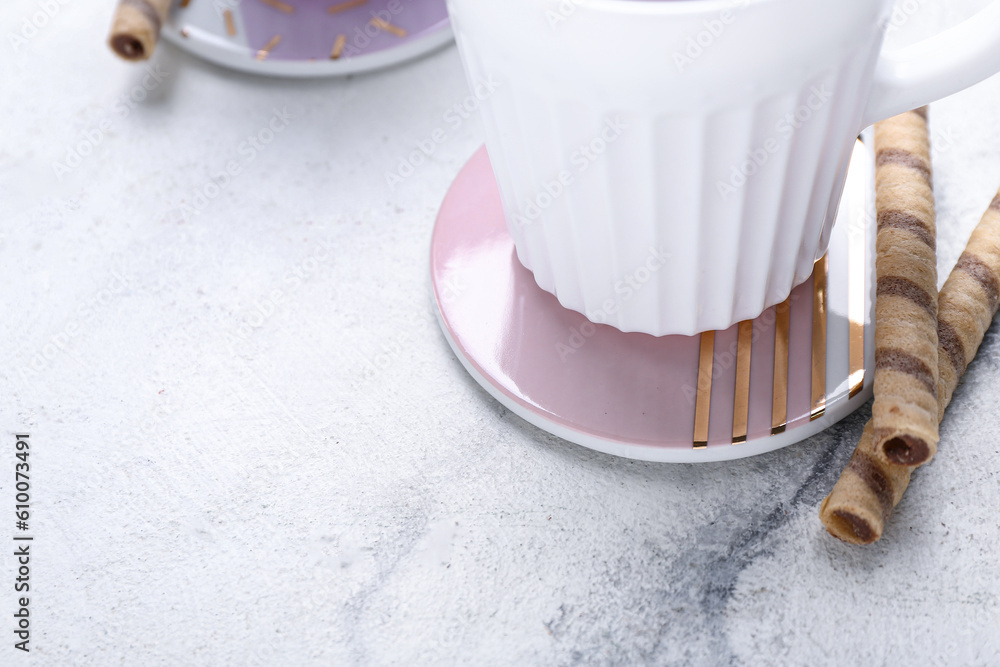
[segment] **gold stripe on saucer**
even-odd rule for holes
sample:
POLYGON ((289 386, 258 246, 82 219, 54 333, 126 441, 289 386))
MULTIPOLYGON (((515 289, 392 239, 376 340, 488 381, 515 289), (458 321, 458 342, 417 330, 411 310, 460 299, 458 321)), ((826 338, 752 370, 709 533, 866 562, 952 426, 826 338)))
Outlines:
POLYGON ((775 435, 784 432, 787 423, 788 365, 789 332, 790 326, 790 297, 775 307, 775 335, 772 396, 772 421, 771 434, 775 435))
POLYGON ((810 421, 820 418, 824 414, 826 406, 826 359, 827 337, 827 295, 828 255, 824 255, 815 265, 813 284, 812 362, 812 370, 811 375, 812 383, 810 421))
POLYGON ((748 423, 750 384, 750 375, 753 329, 753 321, 749 320, 738 323, 738 330, 735 391, 734 402, 733 431, 732 444, 741 444, 746 442, 748 431, 748 423))
POLYGON ((698 449, 707 447, 708 439, 711 392, 714 349, 715 331, 709 331, 701 334, 699 364, 696 399, 693 447, 698 449))

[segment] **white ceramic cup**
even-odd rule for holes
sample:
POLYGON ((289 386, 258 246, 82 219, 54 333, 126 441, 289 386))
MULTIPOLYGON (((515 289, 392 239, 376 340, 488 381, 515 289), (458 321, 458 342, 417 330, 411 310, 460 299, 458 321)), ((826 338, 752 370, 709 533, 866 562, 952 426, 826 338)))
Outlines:
POLYGON ((825 252, 856 135, 866 125, 951 94, 1000 71, 1000 0, 956 28, 896 52, 882 51, 884 32, 893 21, 891 0, 448 0, 457 41, 470 83, 493 91, 482 103, 488 149, 519 260, 566 307, 623 330, 662 335, 724 329, 784 300, 825 252))

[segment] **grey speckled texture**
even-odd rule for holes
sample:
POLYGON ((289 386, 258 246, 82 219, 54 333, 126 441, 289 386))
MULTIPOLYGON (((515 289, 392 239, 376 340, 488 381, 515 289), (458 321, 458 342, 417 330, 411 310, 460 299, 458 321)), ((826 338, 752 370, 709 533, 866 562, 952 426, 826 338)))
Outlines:
MULTIPOLYGON (((0 664, 90 665, 259 664, 664 664, 789 665, 1000 664, 1000 579, 998 569, 1000 341, 993 328, 942 426, 941 455, 918 474, 880 544, 861 550, 829 539, 817 520, 817 504, 841 472, 869 410, 800 445, 750 461, 700 466, 636 464, 586 451, 532 428, 496 404, 466 375, 436 328, 430 304, 427 255, 435 211, 453 177, 483 139, 477 118, 451 127, 442 116, 469 93, 453 48, 408 67, 345 80, 284 83, 231 74, 164 47, 153 63, 169 76, 131 110, 114 104, 143 81, 143 70, 114 61, 102 42, 111 3, 69 2, 16 53, 6 36, 39 6, 19 0, 0 9, 0 211, 0 350, 0 517, 10 522, 12 432, 30 430, 34 492, 33 651, 28 659, 12 650, 12 557, 0 555, 0 664), (392 192, 383 174, 439 127, 448 135, 434 156, 392 192), (239 160, 243 171, 196 215, 185 207, 228 160, 239 160), (252 161, 240 153, 241 142, 268 124, 276 107, 295 117, 252 161), (51 164, 102 126, 101 139, 73 172, 57 180, 51 164)), ((947 137, 935 147, 942 281, 1000 181, 1000 77, 932 106, 934 129, 947 137)), ((926 2, 907 28, 926 32, 985 2, 926 2)))

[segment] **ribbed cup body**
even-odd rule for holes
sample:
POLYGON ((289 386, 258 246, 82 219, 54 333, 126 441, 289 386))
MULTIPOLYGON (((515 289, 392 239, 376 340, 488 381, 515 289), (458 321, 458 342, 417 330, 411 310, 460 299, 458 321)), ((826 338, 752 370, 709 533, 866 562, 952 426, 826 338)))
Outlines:
POLYGON ((881 44, 891 0, 751 0, 747 2, 602 0, 450 0, 449 7, 468 79, 481 94, 488 149, 519 258, 542 288, 555 294, 562 305, 620 329, 662 335, 725 329, 784 300, 812 271, 813 262, 825 252, 881 44))

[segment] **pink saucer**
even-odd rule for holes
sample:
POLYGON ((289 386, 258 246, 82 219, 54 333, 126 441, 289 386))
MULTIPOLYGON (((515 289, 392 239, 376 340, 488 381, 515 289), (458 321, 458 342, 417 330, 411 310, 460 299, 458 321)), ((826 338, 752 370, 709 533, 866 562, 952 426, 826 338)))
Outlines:
POLYGON ((531 273, 520 264, 507 231, 497 185, 484 147, 462 169, 443 202, 432 239, 431 272, 442 328, 451 346, 470 374, 498 401, 529 422, 560 437, 603 452, 641 460, 675 462, 701 462, 734 459, 774 450, 811 436, 846 416, 870 398, 873 365, 871 261, 874 236, 871 150, 859 140, 827 256, 818 262, 813 276, 793 291, 789 301, 731 329, 689 337, 624 333, 608 325, 593 324, 580 313, 561 307, 556 297, 537 286, 531 273))

